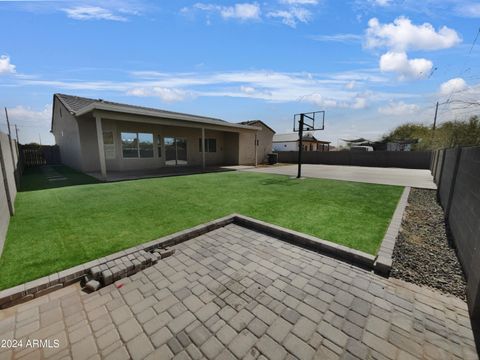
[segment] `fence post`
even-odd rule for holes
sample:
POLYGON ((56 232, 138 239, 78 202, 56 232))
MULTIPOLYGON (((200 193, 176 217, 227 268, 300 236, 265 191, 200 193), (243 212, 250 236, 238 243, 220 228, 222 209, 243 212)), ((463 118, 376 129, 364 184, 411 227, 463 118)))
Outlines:
POLYGON ((12 202, 11 195, 9 188, 6 170, 4 155, 3 153, 1 141, 1 136, 0 138, 0 166, 2 173, 3 184, 5 189, 6 197, 10 214, 12 217, 14 214, 14 210, 12 202))
POLYGON ((438 168, 440 159, 440 155, 441 149, 438 149, 436 150, 437 154, 435 164, 434 177, 434 181, 435 179, 435 178, 439 169, 438 168))
POLYGON ((461 157, 462 149, 462 147, 458 146, 456 148, 456 152, 454 168, 452 176, 452 179, 447 202, 445 209, 445 218, 448 224, 448 219, 455 188, 457 176, 458 171, 461 157))
MULTIPOLYGON (((445 160, 446 149, 439 150, 442 152, 442 161, 440 165, 440 169, 436 171, 439 171, 437 186, 436 196, 437 200, 438 203, 441 204, 440 193, 440 189, 442 181, 442 177, 444 168, 445 160)), ((439 157, 440 159, 440 154, 439 157)))

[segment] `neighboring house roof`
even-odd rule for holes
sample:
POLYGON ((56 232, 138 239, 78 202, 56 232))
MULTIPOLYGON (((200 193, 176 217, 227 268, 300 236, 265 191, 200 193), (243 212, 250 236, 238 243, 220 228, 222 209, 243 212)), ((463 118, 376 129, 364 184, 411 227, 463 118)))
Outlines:
MULTIPOLYGON (((289 133, 285 134, 275 134, 273 137, 273 142, 295 142, 299 141, 299 137, 298 133, 289 133)), ((302 141, 318 142, 319 143, 329 144, 330 142, 326 141, 322 141, 315 138, 312 134, 308 133, 307 133, 303 136, 302 141)))
MULTIPOLYGON (((169 111, 153 108, 139 106, 106 101, 102 99, 94 99, 69 95, 63 94, 54 94, 54 101, 56 97, 67 109, 73 116, 81 116, 96 110, 100 110, 141 115, 169 119, 181 120, 186 121, 219 126, 239 128, 251 130, 260 130, 260 128, 254 126, 231 123, 220 119, 195 115, 169 111)), ((53 114, 52 116, 52 130, 53 128, 53 114)))
POLYGON ((250 121, 245 121, 238 123, 240 124, 254 126, 259 123, 265 127, 273 132, 274 135, 276 133, 272 128, 262 121, 260 120, 248 120, 250 121))

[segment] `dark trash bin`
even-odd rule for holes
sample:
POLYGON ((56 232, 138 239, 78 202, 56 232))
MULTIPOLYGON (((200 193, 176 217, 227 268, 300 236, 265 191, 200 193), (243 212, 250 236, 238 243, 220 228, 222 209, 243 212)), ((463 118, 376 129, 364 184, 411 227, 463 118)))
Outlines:
POLYGON ((267 155, 268 157, 268 163, 269 165, 273 165, 277 163, 278 163, 278 154, 274 153, 273 153, 267 155))

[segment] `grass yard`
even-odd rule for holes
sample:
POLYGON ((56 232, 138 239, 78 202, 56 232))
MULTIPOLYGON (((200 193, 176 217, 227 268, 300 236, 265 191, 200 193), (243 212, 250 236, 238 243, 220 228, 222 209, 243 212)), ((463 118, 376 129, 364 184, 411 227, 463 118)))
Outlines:
POLYGON ((69 186, 98 183, 98 180, 90 176, 65 166, 50 166, 46 167, 40 167, 26 168, 21 178, 20 191, 30 191, 48 189, 69 186), (47 176, 56 176, 63 176, 66 180, 59 180, 49 181, 47 176))
MULTIPOLYGON (((226 172, 164 178, 138 180, 113 183, 100 183, 18 193, 16 201, 16 215, 11 219, 4 251, 0 261, 0 289, 7 288, 129 247, 233 213, 239 213, 374 254, 385 232, 403 189, 399 187, 319 179, 294 180, 286 176, 243 172, 226 172)), ((30 184, 40 182, 32 176, 30 184)))

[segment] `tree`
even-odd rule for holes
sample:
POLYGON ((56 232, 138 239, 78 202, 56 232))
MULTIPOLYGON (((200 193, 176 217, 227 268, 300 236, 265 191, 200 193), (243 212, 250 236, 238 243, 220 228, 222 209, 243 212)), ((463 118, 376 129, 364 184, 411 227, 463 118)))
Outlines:
POLYGON ((465 121, 454 120, 441 123, 434 131, 431 126, 419 124, 409 123, 401 125, 396 128, 389 133, 383 136, 382 142, 393 142, 409 140, 419 141, 413 145, 413 150, 429 150, 448 147, 480 145, 480 118, 477 116, 472 116, 469 120, 465 121))

